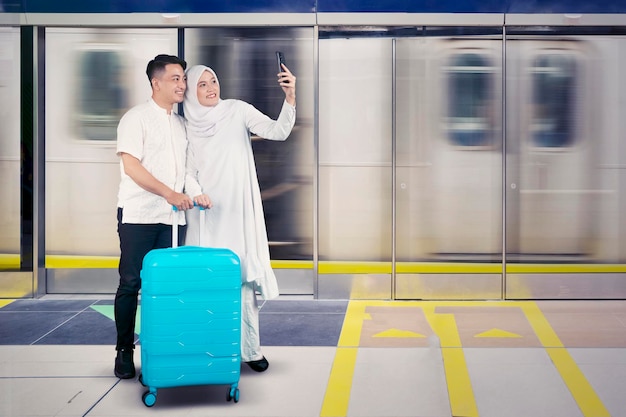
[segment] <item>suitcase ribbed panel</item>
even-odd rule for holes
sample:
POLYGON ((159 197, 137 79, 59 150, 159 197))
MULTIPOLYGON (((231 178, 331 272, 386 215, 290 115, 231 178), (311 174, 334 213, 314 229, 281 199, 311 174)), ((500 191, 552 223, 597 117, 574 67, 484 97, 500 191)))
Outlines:
POLYGON ((239 259, 232 251, 225 249, 204 248, 184 246, 177 248, 159 249, 149 252, 144 259, 142 272, 141 317, 141 339, 142 379, 144 384, 153 388, 162 388, 189 385, 218 384, 232 384, 238 382, 240 376, 241 280, 239 259))

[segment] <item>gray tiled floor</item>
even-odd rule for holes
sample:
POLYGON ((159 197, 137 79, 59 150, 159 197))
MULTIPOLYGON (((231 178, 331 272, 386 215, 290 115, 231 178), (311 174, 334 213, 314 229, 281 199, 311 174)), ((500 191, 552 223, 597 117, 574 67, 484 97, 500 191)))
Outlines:
MULTIPOLYGON (((227 386, 205 386, 159 389, 155 407, 147 408, 140 398, 146 389, 136 380, 119 380, 112 375, 114 327, 110 318, 90 306, 110 306, 110 300, 65 300, 54 298, 15 301, 0 309, 0 416, 173 416, 306 417, 310 416, 433 417, 466 416, 497 417, 556 417, 597 416, 626 417, 623 389, 626 384, 626 344, 620 334, 625 303, 614 301, 582 302, 492 303, 430 303, 372 302, 363 315, 347 309, 349 302, 281 299, 266 303, 261 311, 261 336, 271 369, 260 374, 242 366, 239 403, 226 402, 227 386), (545 333, 533 335, 524 332, 538 321, 529 315, 529 307, 538 306, 556 336, 549 340, 545 333), (526 315, 510 314, 505 321, 484 315, 485 308, 519 308, 526 315), (449 321, 443 328, 435 320, 448 320, 453 314, 457 330, 449 333, 449 321), (450 342, 450 334, 461 335, 462 347, 450 342), (495 321, 506 332, 494 332, 492 326, 495 321), (440 338, 426 337, 435 331, 440 338), (548 341, 556 346, 543 346, 548 341)), ((140 368, 140 353, 135 352, 136 365, 140 368)))

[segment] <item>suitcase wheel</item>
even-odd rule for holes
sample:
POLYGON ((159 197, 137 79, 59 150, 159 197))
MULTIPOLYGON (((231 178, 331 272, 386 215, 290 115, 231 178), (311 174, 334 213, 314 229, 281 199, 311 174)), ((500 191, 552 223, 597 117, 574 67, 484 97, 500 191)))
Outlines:
POLYGON ((142 398, 144 403, 147 407, 151 407, 155 404, 156 400, 156 393, 154 392, 147 391, 143 394, 142 398))
POLYGON ((237 388, 231 388, 228 393, 227 397, 227 401, 229 401, 234 400, 234 401, 236 404, 239 400, 239 389, 237 388))

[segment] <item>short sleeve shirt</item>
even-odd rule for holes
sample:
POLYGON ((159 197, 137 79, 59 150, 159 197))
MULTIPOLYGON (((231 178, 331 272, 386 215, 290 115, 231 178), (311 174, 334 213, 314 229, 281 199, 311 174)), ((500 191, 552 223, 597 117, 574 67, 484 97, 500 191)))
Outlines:
MULTIPOLYGON (((177 192, 182 192, 184 184, 187 142, 184 118, 173 112, 169 114, 151 99, 149 101, 131 108, 120 120, 117 130, 117 154, 126 153, 138 159, 147 171, 160 181, 177 192)), ((120 169, 121 179, 118 196, 118 207, 123 208, 122 223, 155 224, 153 223, 173 224, 173 209, 163 197, 150 192, 137 185, 124 171, 123 163, 120 158, 120 169)), ((180 224, 185 224, 184 216, 178 216, 180 224)))

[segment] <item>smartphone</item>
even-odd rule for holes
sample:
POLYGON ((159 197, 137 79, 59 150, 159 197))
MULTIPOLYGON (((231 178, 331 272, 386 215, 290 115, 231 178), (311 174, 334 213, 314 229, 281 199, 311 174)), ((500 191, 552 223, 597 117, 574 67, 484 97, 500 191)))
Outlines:
POLYGON ((284 72, 284 70, 281 66, 281 64, 285 64, 284 54, 282 52, 278 51, 277 50, 276 55, 278 68, 279 72, 284 72))

